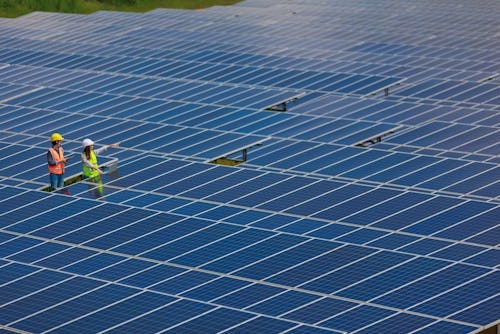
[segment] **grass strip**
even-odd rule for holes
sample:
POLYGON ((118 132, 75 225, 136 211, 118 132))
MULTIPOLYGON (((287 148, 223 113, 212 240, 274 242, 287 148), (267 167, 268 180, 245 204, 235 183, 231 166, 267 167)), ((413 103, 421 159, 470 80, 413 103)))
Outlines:
POLYGON ((5 17, 12 18, 20 16, 36 11, 87 14, 102 10, 134 12, 146 12, 158 8, 195 9, 201 9, 213 6, 230 5, 240 2, 242 0, 0 0, 0 17, 5 17))

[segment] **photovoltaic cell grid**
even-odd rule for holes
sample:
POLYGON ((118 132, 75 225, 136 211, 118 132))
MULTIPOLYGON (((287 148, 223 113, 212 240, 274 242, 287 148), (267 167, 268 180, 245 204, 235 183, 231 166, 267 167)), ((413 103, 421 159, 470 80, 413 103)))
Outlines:
POLYGON ((401 2, 281 1, 247 0, 237 5, 196 11, 158 9, 144 14, 109 12, 79 15, 34 12, 21 18, 0 20, 0 152, 0 285, 1 329, 6 332, 86 332, 301 333, 473 333, 498 323, 498 171, 498 44, 495 39, 499 8, 494 1, 456 3, 415 1, 402 9, 401 2), (109 164, 119 159, 117 170, 110 170, 101 186, 81 181, 53 194, 40 191, 47 183, 45 156, 48 137, 55 130, 65 135, 64 149, 73 157, 66 174, 79 174, 80 141, 89 136, 99 143, 121 142, 120 148, 107 151, 99 160, 109 164), (217 157, 237 156, 242 149, 248 149, 247 162, 234 168, 207 163, 217 157))

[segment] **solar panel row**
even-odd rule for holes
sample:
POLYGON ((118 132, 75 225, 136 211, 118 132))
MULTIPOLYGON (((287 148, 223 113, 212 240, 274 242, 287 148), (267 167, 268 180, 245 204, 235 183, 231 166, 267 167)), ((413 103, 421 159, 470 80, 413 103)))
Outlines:
MULTIPOLYGON (((316 137, 299 132, 304 128, 316 127, 318 122, 329 122, 318 117, 308 119, 302 114, 301 117, 263 112, 261 123, 255 121, 251 129, 238 124, 247 124, 249 110, 236 110, 230 115, 232 109, 217 107, 207 107, 198 103, 189 105, 176 101, 166 101, 130 96, 101 94, 94 92, 82 95, 68 90, 32 89, 23 86, 24 92, 20 93, 18 85, 6 85, 3 89, 3 100, 12 104, 76 112, 93 113, 98 115, 139 119, 147 121, 176 123, 244 132, 254 132, 259 131, 277 136, 291 136, 296 132, 302 133, 300 139, 332 141, 331 137, 316 137), (206 115, 203 119, 199 119, 200 111, 207 113, 213 110, 214 114, 206 115), (211 116, 218 120, 208 123, 202 121, 211 116), (285 128, 286 132, 270 132, 278 127, 278 130, 285 128), (271 128, 276 121, 280 124, 271 128), (290 129, 297 122, 297 128, 290 129), (202 111, 192 109, 204 108, 202 111), (221 113, 228 117, 220 117, 221 113), (165 109, 169 111, 158 112, 165 109)), ((343 121, 336 120, 325 128, 337 128, 355 136, 342 138, 342 132, 332 139, 339 138, 340 143, 350 144, 381 134, 397 130, 392 124, 416 125, 432 119, 441 120, 434 126, 450 127, 453 131, 452 136, 445 130, 438 132, 443 138, 429 137, 427 142, 417 146, 429 146, 435 143, 437 149, 482 153, 476 149, 486 147, 486 153, 496 155, 495 139, 497 132, 497 117, 495 113, 479 110, 475 112, 470 109, 419 105, 415 103, 381 102, 377 100, 354 102, 352 98, 321 98, 291 108, 292 114, 305 111, 319 115, 347 118, 343 121), (349 121, 358 118, 385 123, 381 124, 349 121), (356 135, 355 128, 345 127, 353 123, 359 127, 356 135), (476 126, 464 125, 474 121, 476 126), (425 116, 415 113, 423 111, 425 116), (447 124, 451 121, 460 125, 447 124), (451 146, 457 142, 459 146, 451 146)), ((407 136, 412 139, 420 138, 422 129, 407 136)), ((81 79, 74 84, 75 88, 82 85, 81 79)), ((411 142, 402 142, 406 145, 415 145, 411 142)), ((326 130, 320 129, 315 131, 322 133, 326 130)), ((200 100, 206 102, 215 103, 208 100, 200 100)), ((22 81, 33 81, 29 78, 22 81)), ((280 100, 276 97, 275 102, 280 100)))
MULTIPOLYGON (((4 232, 2 257, 6 260, 32 264, 32 269, 50 276, 55 274, 50 268, 59 272, 53 280, 46 278, 41 286, 31 283, 41 279, 31 274, 7 286, 15 294, 7 293, 11 298, 1 302, 9 308, 20 307, 18 303, 10 303, 20 291, 17 284, 26 284, 36 291, 43 289, 33 296, 21 301, 21 306, 28 304, 40 309, 60 303, 71 303, 74 297, 87 291, 69 284, 68 295, 62 295, 60 301, 52 300, 47 306, 31 302, 31 298, 44 298, 53 292, 44 290, 58 282, 53 288, 60 289, 71 275, 61 280, 62 273, 82 275, 101 281, 117 281, 129 286, 136 286, 153 291, 183 296, 224 306, 243 308, 256 304, 257 309, 269 303, 271 315, 289 314, 281 308, 293 306, 277 302, 287 290, 283 287, 295 286, 306 296, 313 292, 301 310, 300 299, 293 298, 298 310, 281 318, 304 321, 303 316, 293 316, 316 309, 324 309, 323 315, 315 313, 318 321, 348 310, 359 312, 357 307, 380 306, 407 308, 417 304, 425 314, 444 316, 425 309, 427 296, 421 295, 413 300, 408 300, 408 295, 420 290, 426 284, 433 285, 437 277, 459 272, 464 282, 478 275, 486 277, 470 283, 471 295, 461 306, 474 304, 482 295, 490 293, 484 290, 484 282, 494 281, 494 274, 483 268, 434 259, 412 256, 404 252, 394 252, 381 249, 299 236, 213 221, 109 204, 97 205, 91 201, 74 200, 64 196, 61 202, 68 202, 63 207, 70 216, 62 220, 46 212, 47 202, 60 204, 61 194, 47 198, 38 194, 40 216, 31 211, 32 218, 3 228, 8 232, 24 233, 18 237, 4 232), (237 285, 219 282, 221 273, 229 275, 225 280, 234 281, 237 285), (334 294, 349 300, 324 298, 321 293, 334 294), (407 283, 404 293, 397 287, 407 283), (165 261, 182 266, 162 265, 165 261), (363 306, 357 304, 361 300, 369 303, 363 306), (94 218, 91 223, 87 218, 90 213, 94 218), (271 307, 275 302, 280 312, 271 307), (220 293, 213 285, 223 289, 220 293), (195 266, 198 270, 186 270, 195 266), (252 283, 248 279, 260 281, 252 283)), ((451 282, 425 289, 430 296, 452 289, 442 299, 445 304, 456 293, 452 287, 458 282, 451 282)), ((16 204, 27 195, 26 201, 36 201, 32 192, 17 194, 16 204)), ((431 310, 441 305, 432 299, 428 302, 431 310)), ((43 312, 47 316, 58 309, 51 307, 43 312)), ((37 310, 25 309, 26 314, 37 314, 37 310)), ((395 313, 387 309, 383 318, 395 313)), ((22 322, 18 328, 29 330, 22 322)), ((71 323, 61 329, 70 331, 71 323)), ((340 319, 330 319, 327 323, 335 323, 340 319)), ((5 199, 2 204, 7 205, 12 199, 5 199)), ((431 321, 424 317, 419 323, 431 321)), ((125 321, 118 317, 111 321, 125 321)), ((93 317, 86 317, 84 321, 90 321, 93 317)), ((48 322, 47 327, 55 325, 48 322)))
POLYGON ((431 3, 421 0, 403 8, 399 2, 283 1, 247 0, 237 5, 193 11, 159 9, 142 14, 103 11, 85 15, 36 12, 19 18, 0 20, 0 248, 0 331, 50 332, 225 333, 475 333, 498 322, 498 133, 497 44, 494 38, 500 9, 495 1, 431 3), (80 140, 90 137, 98 143, 121 142, 120 148, 107 151, 98 161, 108 164, 120 162, 104 176, 102 185, 79 181, 53 194, 41 191, 47 181, 45 156, 48 137, 54 130, 65 135, 64 149, 75 158, 67 167, 67 176, 79 174, 80 140), (218 157, 237 157, 245 149, 246 163, 231 167, 207 163, 218 157))

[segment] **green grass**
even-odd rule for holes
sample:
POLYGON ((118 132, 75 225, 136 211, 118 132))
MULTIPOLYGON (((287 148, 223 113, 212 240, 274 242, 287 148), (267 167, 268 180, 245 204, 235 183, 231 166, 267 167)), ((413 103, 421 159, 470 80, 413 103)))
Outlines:
POLYGON ((159 8, 198 9, 206 8, 217 5, 231 5, 239 2, 242 0, 0 0, 0 17, 8 17, 12 18, 27 14, 34 11, 40 11, 87 14, 100 10, 124 11, 135 12, 144 12, 159 8))
POLYGON ((227 158, 219 158, 212 161, 210 162, 212 163, 222 165, 231 166, 235 166, 245 162, 239 160, 227 158))

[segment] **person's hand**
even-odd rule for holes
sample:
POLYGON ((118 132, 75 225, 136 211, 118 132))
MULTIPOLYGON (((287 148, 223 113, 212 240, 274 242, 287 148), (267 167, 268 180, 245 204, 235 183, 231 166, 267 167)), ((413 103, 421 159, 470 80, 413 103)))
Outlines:
POLYGON ((119 147, 119 143, 115 143, 110 145, 109 146, 114 148, 119 147))
POLYGON ((100 175, 104 175, 104 173, 101 169, 97 169, 97 171, 98 171, 100 175))

